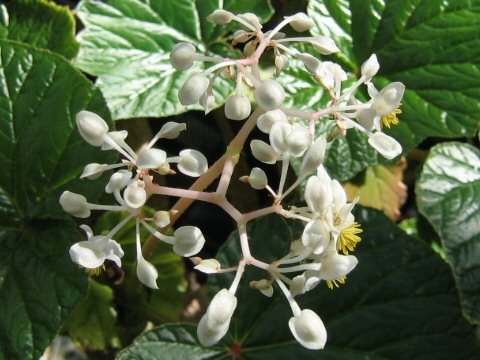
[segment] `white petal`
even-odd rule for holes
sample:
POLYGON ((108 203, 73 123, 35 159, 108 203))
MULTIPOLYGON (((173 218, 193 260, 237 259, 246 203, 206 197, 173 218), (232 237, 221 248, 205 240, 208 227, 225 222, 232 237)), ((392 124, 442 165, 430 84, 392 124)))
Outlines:
POLYGON ((201 231, 198 227, 192 226, 184 226, 179 228, 174 232, 175 242, 173 248, 175 253, 181 256, 187 257, 192 256, 196 254, 202 249, 205 242, 205 239, 201 231))
POLYGON ((133 185, 130 185, 126 187, 126 188, 123 195, 123 198, 127 206, 132 207, 130 208, 136 209, 142 207, 145 203, 147 199, 147 196, 145 190, 141 187, 133 185))
POLYGON ((216 273, 220 270, 221 266, 221 264, 215 259, 203 259, 193 268, 204 273, 209 274, 216 273))
POLYGON ((207 325, 207 314, 202 316, 197 327, 197 336, 200 343, 204 346, 208 347, 213 345, 219 342, 227 332, 230 324, 226 324, 213 329, 210 329, 207 325))
POLYGON ((247 118, 250 114, 251 110, 251 105, 247 96, 236 94, 229 97, 225 104, 225 115, 228 119, 235 120, 243 120, 247 118))
MULTIPOLYGON (((124 130, 120 130, 122 131, 114 131, 108 132, 108 136, 112 139, 111 140, 118 144, 118 146, 122 147, 125 143, 124 139, 125 140, 128 135, 128 131, 124 130)), ((102 150, 110 150, 114 148, 109 144, 104 142, 101 147, 102 150)))
POLYGON ((298 295, 304 294, 306 291, 305 284, 306 286, 306 277, 303 275, 298 275, 293 278, 290 287, 290 292, 293 297, 297 296, 298 295))
POLYGON ((382 155, 386 158, 390 160, 398 156, 402 153, 402 146, 393 138, 381 132, 377 132, 370 136, 368 141, 370 145, 382 155))
POLYGON ((179 90, 178 95, 180 102, 184 105, 189 105, 193 104, 199 100, 201 96, 205 93, 209 85, 209 81, 207 77, 202 73, 195 73, 187 79, 183 85, 179 90))
POLYGON ((183 173, 189 176, 193 177, 197 177, 203 175, 208 169, 208 163, 206 157, 200 152, 196 150, 191 149, 182 150, 179 154, 180 158, 178 165, 178 169, 183 173))
POLYGON ((303 32, 310 29, 315 25, 313 21, 304 13, 298 13, 288 17, 284 17, 291 19, 290 24, 293 29, 298 32, 303 32))
POLYGON ((340 255, 334 252, 322 258, 322 266, 319 272, 319 276, 323 279, 329 281, 335 280, 350 273, 354 269, 358 263, 358 259, 354 256, 350 255, 340 255))
POLYGON ((154 214, 153 218, 156 225, 157 226, 161 228, 168 226, 170 223, 170 213, 167 211, 158 211, 154 214))
POLYGON ((277 160, 277 157, 272 147, 268 144, 260 140, 255 139, 251 141, 250 146, 253 156, 258 160, 264 163, 271 164, 275 164, 277 160))
POLYGON ((342 186, 337 180, 333 180, 332 183, 332 188, 333 202, 335 203, 335 207, 338 209, 346 204, 347 200, 347 196, 342 186))
POLYGON ((312 44, 320 53, 324 55, 328 55, 339 51, 339 50, 334 41, 334 40, 326 36, 321 36, 321 35, 313 38, 312 44))
POLYGON ((105 255, 101 252, 95 250, 97 250, 93 244, 89 241, 81 241, 71 246, 69 253, 72 261, 80 265, 85 268, 89 269, 93 269, 97 268, 103 264, 105 260, 105 255))
POLYGON ((273 110, 265 112, 265 113, 258 117, 257 122, 257 126, 260 130, 261 131, 268 134, 270 132, 273 125, 278 122, 284 122, 288 121, 286 116, 281 110, 277 109, 278 110, 273 110))
POLYGON ((136 161, 136 164, 139 169, 156 169, 162 167, 166 160, 167 155, 165 151, 155 148, 148 148, 140 152, 136 161))
POLYGON ((181 131, 187 130, 186 129, 186 124, 184 123, 180 123, 169 121, 163 125, 158 134, 158 138, 174 139, 178 137, 181 131))
POLYGON ((158 272, 156 268, 152 264, 148 262, 141 256, 137 258, 137 264, 136 273, 138 278, 140 282, 149 287, 154 289, 158 289, 156 281, 158 277, 158 272))
POLYGON ((110 179, 105 188, 106 193, 112 193, 116 190, 121 190, 126 187, 128 183, 132 177, 132 172, 131 172, 127 170, 120 170, 116 172, 110 177, 110 179))
POLYGON ((254 97, 258 105, 262 108, 266 110, 274 110, 281 106, 285 97, 285 93, 283 87, 276 81, 271 79, 267 79, 262 82, 254 91, 254 97))
POLYGON ((230 22, 233 18, 233 14, 230 12, 221 9, 217 9, 219 10, 216 10, 206 18, 207 20, 208 21, 217 25, 224 25, 230 22))
POLYGON ((289 326, 292 333, 298 342, 303 346, 308 349, 316 350, 324 348, 327 339, 327 335, 325 327, 319 316, 314 312, 308 309, 303 309, 301 314, 291 318, 289 321, 289 326))
POLYGON ((305 175, 316 170, 324 160, 326 150, 327 146, 326 137, 319 137, 309 148, 306 153, 303 159, 300 172, 301 175, 305 175))
POLYGON ((287 143, 288 141, 288 150, 291 156, 298 157, 302 156, 307 149, 311 143, 311 137, 306 127, 300 126, 293 126, 291 132, 288 136, 287 143))
POLYGON ((121 247, 115 240, 111 239, 107 241, 107 243, 103 250, 106 259, 110 260, 115 262, 118 267, 121 267, 121 259, 124 255, 123 249, 121 247))
POLYGON ((305 247, 311 248, 314 254, 319 254, 323 252, 327 248, 330 238, 330 233, 324 222, 320 220, 315 220, 308 223, 305 228, 302 234, 302 242, 305 247))
POLYGON ((227 289, 222 289, 215 295, 210 304, 207 310, 207 326, 211 329, 224 326, 225 324, 229 324, 234 311, 237 305, 237 298, 233 295, 229 293, 227 289))
POLYGON ((271 146, 277 155, 281 155, 288 152, 289 148, 288 137, 292 130, 292 126, 287 122, 276 122, 272 127, 269 136, 271 146))
POLYGON ((308 180, 305 188, 305 192, 304 197, 309 209, 319 216, 323 216, 326 210, 331 206, 333 202, 333 198, 331 188, 331 183, 316 176, 311 176, 308 180))
POLYGON ((361 74, 366 78, 365 81, 366 82, 370 81, 377 73, 379 69, 379 64, 377 58, 375 54, 372 54, 364 63, 361 68, 361 74))
POLYGON ((91 163, 91 164, 86 165, 83 172, 80 176, 81 179, 86 178, 90 180, 94 180, 99 178, 108 167, 108 165, 106 164, 91 163))
POLYGON ((252 188, 259 190, 265 188, 268 182, 267 177, 264 171, 257 167, 253 167, 255 168, 252 168, 251 172, 248 178, 248 181, 252 188))
POLYGON ((76 217, 85 218, 89 217, 91 213, 86 199, 84 196, 68 191, 64 191, 60 197, 59 201, 64 211, 76 217))

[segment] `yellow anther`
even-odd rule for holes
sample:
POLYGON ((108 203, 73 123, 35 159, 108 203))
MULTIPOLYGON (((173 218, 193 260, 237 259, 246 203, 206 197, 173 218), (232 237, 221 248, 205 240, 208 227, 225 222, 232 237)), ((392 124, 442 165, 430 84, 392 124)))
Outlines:
POLYGON ((103 263, 102 265, 96 268, 92 269, 85 269, 85 270, 91 277, 98 276, 105 270, 105 266, 103 263))
POLYGON ((341 284, 345 284, 346 278, 346 276, 343 276, 335 280, 327 280, 326 283, 329 289, 333 290, 334 288, 334 286, 338 288, 341 284))
POLYGON ((360 227, 360 223, 354 222, 340 231, 337 242, 337 250, 342 252, 344 255, 348 255, 348 251, 353 252, 356 246, 362 239, 357 234, 364 232, 360 227))
POLYGON ((399 107, 389 114, 385 115, 381 117, 381 121, 384 127, 390 128, 392 126, 390 125, 395 125, 399 124, 399 120, 397 117, 397 115, 402 113, 401 109, 399 107))

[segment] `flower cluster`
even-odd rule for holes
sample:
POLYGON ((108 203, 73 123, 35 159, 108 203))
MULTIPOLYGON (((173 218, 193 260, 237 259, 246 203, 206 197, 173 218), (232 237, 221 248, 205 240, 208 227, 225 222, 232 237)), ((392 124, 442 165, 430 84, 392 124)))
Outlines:
POLYGON ((350 203, 340 183, 328 175, 323 163, 330 142, 345 135, 349 129, 355 128, 367 135, 371 146, 390 160, 401 154, 401 145, 382 130, 398 123, 399 106, 404 92, 403 84, 395 82, 378 91, 371 81, 380 68, 375 54, 362 65, 359 79, 351 86, 343 88, 348 75, 338 64, 320 60, 308 53, 299 51, 291 44, 308 43, 325 56, 339 51, 333 40, 325 36, 287 37, 280 30, 289 24, 297 33, 312 29, 314 23, 307 15, 300 13, 287 17, 273 30, 264 32, 257 16, 250 13, 236 15, 224 10, 216 10, 207 19, 218 26, 237 21, 243 28, 233 34, 232 45, 243 44, 243 55, 238 59, 198 55, 193 44, 182 42, 173 47, 170 58, 173 67, 181 71, 189 70, 198 61, 215 63, 203 71, 194 70, 177 93, 183 105, 200 103, 208 113, 215 105, 214 83, 219 75, 236 81, 235 91, 226 101, 224 109, 227 119, 238 121, 246 120, 222 157, 210 169, 204 156, 196 150, 185 149, 178 156, 168 157, 166 152, 152 146, 161 138, 176 138, 185 128, 184 124, 168 122, 146 146, 135 152, 125 143, 126 131, 109 131, 107 124, 97 115, 84 111, 77 115, 78 129, 85 141, 104 150, 117 150, 124 158, 117 164, 88 164, 81 178, 96 179, 105 171, 115 169, 104 191, 114 196, 117 205, 101 205, 88 203, 84 196, 65 191, 59 201, 66 212, 78 217, 88 217, 91 210, 127 211, 128 215, 107 234, 94 236, 90 228, 83 224, 88 239, 71 246, 70 253, 73 261, 88 269, 99 269, 107 259, 121 265, 122 249, 113 238, 118 230, 131 219, 136 220, 137 276, 147 286, 156 288, 156 268, 143 257, 138 227, 143 226, 157 239, 173 245, 173 250, 181 256, 190 257, 200 252, 205 240, 199 228, 186 225, 175 230, 173 236, 166 236, 149 222, 161 229, 174 225, 170 215, 184 211, 185 205, 158 211, 149 219, 142 210, 149 197, 156 194, 214 203, 228 213, 237 224, 242 254, 239 263, 224 267, 215 259, 191 258, 197 270, 210 274, 236 272, 230 288, 221 290, 215 295, 198 325, 198 339, 205 347, 215 344, 226 334, 237 305, 236 292, 247 266, 254 266, 266 271, 266 277, 249 283, 250 287, 269 297, 274 294, 274 284, 284 295, 294 313, 289 322, 290 330, 299 343, 309 349, 323 349, 328 335, 320 317, 309 309, 300 309, 294 297, 312 291, 323 280, 330 290, 345 283, 346 277, 359 262, 352 254, 360 240, 362 230, 351 212, 358 199, 350 203), (266 165, 281 163, 281 172, 278 184, 270 184, 265 171, 257 167, 239 179, 257 190, 268 191, 273 197, 272 205, 243 214, 226 198, 233 171, 247 138, 255 126, 268 137, 268 142, 258 139, 251 140, 249 147, 254 157, 266 165), (293 242, 289 252, 283 257, 269 264, 251 255, 246 224, 253 219, 272 213, 300 221, 305 225, 301 238, 293 242), (327 107, 310 112, 285 106, 286 92, 277 80, 260 76, 259 59, 269 49, 274 51, 276 77, 294 63, 299 63, 331 97, 327 107), (154 183, 153 174, 167 175, 176 173, 171 168, 172 163, 177 163, 177 169, 185 175, 202 177, 201 186, 192 185, 190 189, 172 188, 154 183), (304 190, 305 207, 285 207, 282 203, 287 195, 298 188, 301 183, 306 183, 304 190), (301 158, 296 181, 286 189, 286 178, 291 159, 301 158), (334 119, 336 124, 328 136, 317 134, 316 124, 326 119, 334 119), (367 87, 370 100, 363 103, 355 98, 355 93, 362 84, 367 87), (211 193, 202 190, 219 177, 217 189, 211 193), (251 91, 256 108, 252 113, 252 104, 246 91, 251 91))

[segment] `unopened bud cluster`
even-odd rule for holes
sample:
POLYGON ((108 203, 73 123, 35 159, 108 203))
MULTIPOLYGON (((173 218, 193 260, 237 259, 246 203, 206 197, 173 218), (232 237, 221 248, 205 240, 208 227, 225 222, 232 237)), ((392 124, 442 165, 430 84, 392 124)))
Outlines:
POLYGON ((233 34, 232 45, 243 44, 243 55, 238 59, 233 59, 199 55, 192 44, 182 42, 173 47, 170 58, 173 67, 180 71, 190 70, 198 61, 214 63, 205 70, 193 70, 178 92, 179 101, 185 105, 199 103, 208 113, 215 105, 214 83, 219 76, 230 77, 236 84, 234 93, 225 101, 224 112, 228 119, 238 121, 246 120, 245 125, 232 142, 243 144, 254 125, 268 137, 268 141, 253 139, 248 145, 254 157, 266 166, 280 163, 281 173, 278 184, 271 184, 263 168, 256 167, 239 179, 256 190, 269 192, 274 199, 271 206, 242 214, 225 198, 232 172, 243 148, 225 151, 222 174, 210 174, 205 157, 193 148, 181 151, 178 156, 168 157, 164 150, 152 147, 160 138, 173 139, 186 129, 184 124, 166 123, 149 144, 135 153, 125 142, 126 131, 109 131, 107 124, 97 115, 84 111, 77 115, 78 129, 85 141, 104 150, 117 150, 124 158, 117 164, 88 164, 81 178, 95 179, 108 170, 114 170, 105 189, 117 201, 117 205, 90 204, 84 196, 65 191, 59 200, 64 210, 77 217, 87 218, 92 210, 128 211, 128 215, 107 234, 94 236, 90 228, 82 226, 88 239, 72 246, 70 253, 73 261, 88 269, 98 268, 106 260, 112 260, 120 267, 123 251, 113 237, 130 219, 136 219, 137 277, 147 286, 155 288, 158 275, 154 266, 143 257, 139 229, 142 225, 155 237, 172 245, 178 255, 190 257, 199 253, 205 241, 200 229, 186 225, 175 230, 171 237, 158 230, 172 225, 169 210, 159 210, 151 218, 145 215, 143 209, 150 196, 157 194, 210 202, 224 209, 237 223, 242 254, 239 264, 221 264, 215 259, 191 258, 197 270, 210 274, 236 272, 231 287, 218 291, 198 325, 198 339, 205 347, 215 344, 226 334, 237 305, 236 293, 246 266, 254 266, 265 270, 265 277, 251 282, 248 286, 270 297, 276 289, 282 292, 294 313, 288 324, 295 339, 307 349, 323 349, 327 339, 327 333, 320 316, 308 309, 301 310, 294 297, 314 289, 323 281, 330 290, 345 283, 346 277, 359 262, 352 254, 360 240, 359 235, 362 231, 352 212, 358 199, 348 203, 345 191, 337 180, 331 178, 322 164, 330 143, 334 138, 343 137, 349 129, 355 128, 367 135, 369 144, 386 158, 393 159, 402 153, 400 144, 381 130, 398 123, 399 106, 405 90, 403 83, 395 82, 378 91, 371 81, 380 68, 375 54, 362 65, 358 81, 346 88, 342 87, 348 75, 338 64, 320 59, 306 52, 300 52, 290 45, 300 43, 310 44, 324 56, 340 51, 333 40, 325 36, 286 37, 280 30, 288 25, 298 32, 305 32, 315 25, 307 15, 300 13, 287 17, 271 31, 263 32, 260 20, 253 13, 237 14, 217 9, 206 19, 218 26, 236 22, 242 27, 233 34), (292 243, 289 253, 272 263, 267 263, 251 255, 246 225, 248 221, 272 213, 302 222, 305 226, 301 237, 292 243), (324 108, 307 111, 285 107, 286 94, 281 84, 273 78, 261 78, 258 61, 268 49, 274 52, 275 77, 294 64, 299 64, 330 95, 330 103, 324 108), (210 183, 220 175, 217 191, 209 192, 166 187, 153 183, 152 174, 171 175, 175 173, 170 164, 176 164, 177 170, 189 176, 203 176, 210 183), (283 208, 282 201, 304 181, 304 206, 283 208), (285 189, 290 160, 300 158, 301 165, 294 183, 285 189), (316 123, 332 118, 337 122, 328 137, 316 133, 316 123), (366 86, 370 100, 363 103, 354 97, 359 86, 366 86))

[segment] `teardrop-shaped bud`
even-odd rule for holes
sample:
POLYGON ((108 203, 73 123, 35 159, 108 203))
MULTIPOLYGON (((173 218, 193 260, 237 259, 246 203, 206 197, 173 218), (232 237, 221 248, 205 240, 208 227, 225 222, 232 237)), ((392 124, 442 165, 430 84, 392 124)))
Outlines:
POLYGON ((302 53, 301 55, 300 53, 300 58, 302 61, 307 71, 309 71, 311 74, 316 75, 320 68, 321 64, 321 63, 318 59, 311 55, 307 53, 302 53))
POLYGON ((285 97, 285 93, 283 87, 276 81, 271 79, 267 79, 260 84, 254 91, 254 97, 258 105, 262 108, 266 110, 274 110, 281 106, 283 102, 285 97))
POLYGON ((158 134, 158 138, 173 139, 177 138, 180 134, 182 131, 186 130, 186 124, 184 123, 179 123, 171 121, 169 121, 163 125, 158 134))
POLYGON ((262 29, 262 25, 260 23, 258 16, 252 13, 246 13, 242 14, 239 14, 238 17, 242 19, 252 25, 255 29, 259 30, 262 29))
POLYGON ((340 51, 338 47, 336 45, 333 39, 329 37, 320 35, 312 38, 311 44, 322 54, 327 55, 340 51))
POLYGON ((250 285, 251 288, 259 290, 264 295, 268 297, 272 296, 274 291, 272 286, 270 282, 269 281, 265 279, 260 279, 262 280, 255 281, 251 281, 249 285, 250 285))
POLYGON ((135 182, 126 187, 124 191, 123 198, 127 206, 131 208, 136 209, 142 207, 145 203, 147 199, 146 191, 143 187, 138 185, 139 184, 135 182))
POLYGON ((79 112, 76 116, 76 123, 81 136, 88 143, 94 146, 100 146, 104 143, 103 137, 107 133, 109 129, 107 124, 101 117, 94 113, 85 110, 79 112))
POLYGON ((290 24, 293 29, 298 32, 303 32, 310 29, 314 27, 314 22, 304 13, 298 13, 288 17, 284 17, 290 19, 290 24))
POLYGON ((251 110, 251 105, 249 100, 246 96, 238 94, 230 96, 225 104, 225 115, 228 119, 235 120, 243 120, 247 118, 250 114, 251 110))
POLYGON ((205 242, 205 239, 201 231, 198 227, 192 226, 184 226, 179 228, 174 232, 175 242, 173 248, 175 253, 181 256, 187 257, 192 256, 198 253, 202 249, 205 242))
POLYGON ((92 163, 85 166, 83 173, 80 175, 80 179, 86 178, 90 180, 94 180, 99 178, 108 167, 108 166, 109 165, 105 164, 92 163))
POLYGON ((260 130, 261 131, 268 134, 270 132, 273 125, 278 122, 287 122, 287 118, 284 112, 278 109, 274 110, 268 111, 258 117, 257 122, 257 126, 260 130))
POLYGON ((289 149, 288 137, 292 130, 292 125, 287 122, 276 122, 272 127, 269 136, 271 146, 277 155, 281 155, 287 153, 289 149))
POLYGON ((76 217, 85 218, 89 217, 91 213, 88 204, 87 199, 82 195, 78 194, 68 191, 64 191, 60 197, 59 201, 64 211, 76 217))
POLYGON ((290 318, 289 323, 289 327, 296 340, 304 347, 308 349, 315 350, 323 349, 327 339, 327 333, 324 324, 318 315, 310 309, 303 309, 299 315, 290 318))
POLYGON ((143 150, 139 153, 137 158, 136 163, 138 169, 156 169, 162 166, 166 161, 167 156, 166 152, 160 149, 154 148, 148 148, 143 150))
POLYGON ((291 283, 290 286, 290 292, 293 297, 303 294, 306 292, 306 281, 307 281, 306 277, 302 274, 303 275, 298 275, 293 278, 291 283))
POLYGON ((189 69, 193 64, 196 52, 195 48, 192 44, 185 42, 181 42, 174 46, 170 55, 170 60, 172 65, 175 69, 183 71, 189 69))
POLYGON ((260 190, 265 188, 268 182, 267 177, 264 171, 257 167, 253 167, 255 168, 252 168, 251 172, 248 178, 248 181, 252 188, 257 189, 255 190, 260 190))
POLYGON ((215 259, 203 259, 193 268, 204 273, 209 274, 217 273, 221 268, 221 264, 215 259))
POLYGON ((276 68, 275 72, 275 76, 279 76, 283 70, 284 70, 289 67, 289 62, 288 58, 284 55, 278 55, 276 56, 275 57, 275 68, 276 68))
POLYGON ((253 156, 258 160, 267 164, 275 164, 277 160, 277 157, 272 147, 268 144, 260 140, 255 139, 251 141, 250 146, 253 156))
POLYGON ((240 43, 242 43, 246 41, 250 38, 251 35, 246 31, 242 30, 238 30, 234 32, 233 37, 232 46, 234 46, 240 43))
POLYGON ((197 177, 203 175, 208 169, 208 163, 206 157, 200 152, 196 150, 191 149, 182 150, 179 154, 180 159, 177 166, 180 171, 184 174, 193 177, 197 177))
POLYGON ((325 155, 327 144, 325 137, 320 137, 315 140, 313 144, 310 146, 303 159, 300 171, 300 176, 304 176, 311 172, 315 171, 318 167, 323 162, 325 155))
POLYGON ((365 78, 365 82, 367 82, 371 80, 377 73, 379 69, 379 64, 377 58, 375 54, 372 54, 363 64, 361 68, 361 73, 365 78))
POLYGON ((202 73, 196 73, 189 77, 185 82, 179 91, 178 95, 180 102, 184 105, 190 105, 196 103, 205 92, 209 85, 209 81, 207 77, 202 73))
POLYGON ((217 9, 219 10, 216 10, 206 18, 207 20, 208 21, 217 25, 224 25, 230 22, 233 18, 233 14, 230 12, 221 9, 217 9))
POLYGON ((381 132, 377 132, 369 137, 368 142, 373 148, 386 158, 390 160, 398 156, 402 153, 402 146, 393 138, 381 132))
POLYGON ((307 128, 299 125, 293 125, 290 133, 287 138, 288 146, 288 151, 291 156, 295 157, 299 157, 303 155, 308 148, 311 143, 311 137, 309 133, 307 128))
POLYGON ((132 172, 131 172, 127 170, 120 170, 111 175, 111 176, 105 188, 106 193, 112 193, 116 190, 121 190, 126 187, 132 177, 132 172))
POLYGON ((170 223, 170 213, 167 211, 163 211, 161 210, 154 213, 153 218, 155 225, 161 228, 163 228, 169 225, 170 223))

